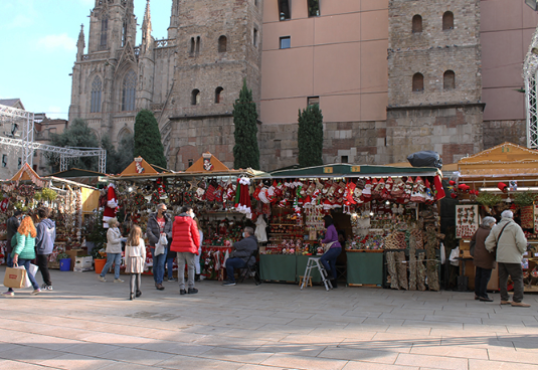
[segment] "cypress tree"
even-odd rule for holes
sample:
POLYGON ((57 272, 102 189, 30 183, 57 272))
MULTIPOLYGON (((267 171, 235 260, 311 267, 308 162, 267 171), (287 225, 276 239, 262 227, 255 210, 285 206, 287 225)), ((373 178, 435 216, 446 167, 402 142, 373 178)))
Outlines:
POLYGON ((140 156, 150 164, 153 164, 161 167, 166 168, 167 162, 164 153, 164 148, 161 139, 161 135, 159 130, 157 121, 154 116, 153 112, 145 109, 140 111, 136 116, 134 128, 135 132, 134 137, 134 156, 136 157, 140 156))
POLYGON ((252 96, 252 91, 247 88, 246 81, 244 79, 242 89, 239 96, 234 105, 233 115, 235 128, 234 134, 235 144, 233 149, 234 161, 234 168, 236 169, 245 168, 260 169, 259 160, 260 154, 257 139, 257 114, 256 105, 253 101, 252 96))
POLYGON ((322 153, 323 149, 323 118, 322 113, 317 104, 310 105, 301 112, 300 109, 298 120, 299 124, 298 135, 299 163, 300 167, 306 167, 323 165, 322 153))

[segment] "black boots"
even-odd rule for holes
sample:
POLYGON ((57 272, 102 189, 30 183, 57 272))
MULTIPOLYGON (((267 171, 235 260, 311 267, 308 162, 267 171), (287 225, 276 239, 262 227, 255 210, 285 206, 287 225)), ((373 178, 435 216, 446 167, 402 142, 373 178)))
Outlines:
POLYGON ((200 274, 195 274, 195 282, 200 282, 200 274))

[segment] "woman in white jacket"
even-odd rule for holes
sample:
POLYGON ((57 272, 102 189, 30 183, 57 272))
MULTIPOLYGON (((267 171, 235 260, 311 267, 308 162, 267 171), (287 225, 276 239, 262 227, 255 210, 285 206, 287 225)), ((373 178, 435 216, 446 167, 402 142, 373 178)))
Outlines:
POLYGON ((140 298, 141 294, 141 275, 143 272, 146 259, 146 249, 144 241, 142 237, 142 231, 140 227, 136 225, 134 225, 127 240, 125 251, 126 269, 126 273, 131 273, 130 284, 130 300, 133 300, 135 296, 140 298), (136 294, 135 291, 135 285, 136 287, 136 294))
POLYGON ((121 242, 124 240, 118 227, 118 221, 116 218, 108 219, 109 228, 107 232, 107 245, 106 249, 107 257, 107 262, 98 278, 101 282, 106 282, 105 276, 108 271, 114 262, 115 265, 114 274, 114 283, 122 283, 125 281, 120 278, 120 271, 121 259, 122 247, 121 242))

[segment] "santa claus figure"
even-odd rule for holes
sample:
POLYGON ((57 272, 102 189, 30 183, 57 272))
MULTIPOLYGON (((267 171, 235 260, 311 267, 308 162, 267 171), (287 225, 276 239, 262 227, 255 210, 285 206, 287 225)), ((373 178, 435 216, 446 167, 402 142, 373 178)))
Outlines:
POLYGON ((114 183, 110 183, 107 187, 106 194, 106 202, 103 214, 103 228, 109 228, 108 224, 108 220, 115 218, 118 206, 114 183))

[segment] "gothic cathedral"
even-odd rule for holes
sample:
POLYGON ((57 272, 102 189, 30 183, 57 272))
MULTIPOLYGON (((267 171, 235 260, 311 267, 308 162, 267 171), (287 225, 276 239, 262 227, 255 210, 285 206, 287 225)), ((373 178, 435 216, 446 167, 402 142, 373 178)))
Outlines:
POLYGON ((168 39, 156 40, 151 35, 152 29, 149 0, 147 2, 142 28, 142 41, 140 46, 135 46, 137 21, 134 15, 134 0, 96 0, 90 15, 90 24, 88 53, 84 55, 85 43, 84 29, 81 29, 77 45, 78 50, 73 73, 72 94, 69 112, 69 122, 79 117, 86 121, 99 138, 108 135, 113 143, 119 143, 122 137, 132 133, 137 112, 142 109, 152 109, 159 124, 169 169, 184 170, 205 151, 210 151, 228 166, 233 166, 233 105, 245 79, 256 101, 260 99, 261 39, 262 11, 257 1, 218 0, 172 0, 172 5, 168 39))

